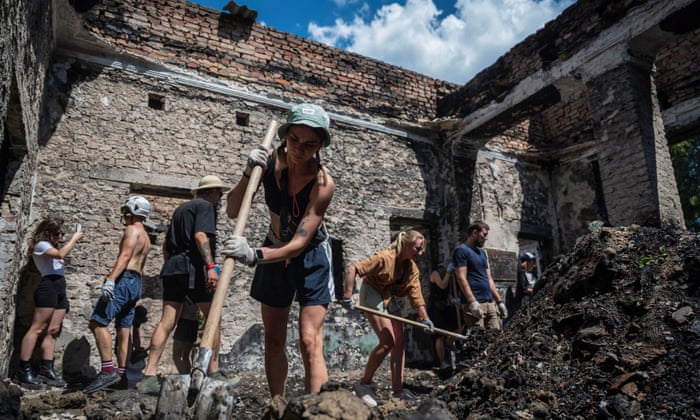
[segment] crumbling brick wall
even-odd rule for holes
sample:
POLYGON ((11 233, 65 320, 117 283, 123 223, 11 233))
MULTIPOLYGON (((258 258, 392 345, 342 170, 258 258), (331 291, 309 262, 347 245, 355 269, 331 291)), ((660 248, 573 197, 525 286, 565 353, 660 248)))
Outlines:
MULTIPOLYGON (((16 294, 20 280, 19 268, 25 261, 26 243, 22 240, 31 222, 31 201, 33 197, 34 175, 38 147, 45 133, 41 131, 43 87, 45 74, 53 48, 51 13, 52 9, 50 0, 29 2, 1 2, 0 7, 0 105, 0 132, 3 136, 0 142, 0 341, 0 354, 12 355, 12 340, 17 302, 16 294)), ((9 357, 0 357, 0 375, 7 371, 10 361, 9 357)))
POLYGON ((245 22, 225 12, 220 13, 194 4, 176 0, 140 1, 122 1, 104 1, 85 13, 85 25, 97 38, 137 56, 143 56, 219 78, 262 92, 270 92, 290 98, 300 97, 327 102, 339 107, 376 116, 412 121, 432 118, 437 100, 457 86, 393 66, 382 62, 327 46, 255 23, 245 22))

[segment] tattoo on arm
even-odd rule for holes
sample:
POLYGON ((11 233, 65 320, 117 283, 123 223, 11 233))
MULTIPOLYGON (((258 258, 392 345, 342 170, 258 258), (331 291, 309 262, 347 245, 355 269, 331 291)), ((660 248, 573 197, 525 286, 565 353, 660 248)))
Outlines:
POLYGON ((304 227, 304 221, 302 220, 299 225, 297 229, 297 234, 303 237, 306 237, 308 234, 307 230, 304 227))
POLYGON ((213 262, 210 249, 209 242, 210 241, 206 240, 201 243, 199 243, 199 251, 202 256, 204 263, 207 264, 211 262, 213 262))

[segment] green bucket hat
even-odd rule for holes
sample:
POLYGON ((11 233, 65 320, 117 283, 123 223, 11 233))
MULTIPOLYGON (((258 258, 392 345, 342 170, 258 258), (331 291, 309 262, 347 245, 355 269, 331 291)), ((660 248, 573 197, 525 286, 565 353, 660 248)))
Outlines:
POLYGON ((285 137, 290 126, 295 125, 304 125, 315 128, 322 128, 324 135, 324 146, 327 147, 330 143, 330 134, 329 129, 330 119, 327 113, 318 105, 306 103, 293 105, 288 115, 286 123, 281 125, 278 129, 278 135, 280 139, 285 137))

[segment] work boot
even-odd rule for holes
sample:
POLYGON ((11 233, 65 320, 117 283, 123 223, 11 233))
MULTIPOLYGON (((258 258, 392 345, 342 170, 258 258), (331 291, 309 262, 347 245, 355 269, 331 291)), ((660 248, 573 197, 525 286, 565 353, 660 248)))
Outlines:
POLYGON ((38 379, 44 383, 51 386, 60 387, 64 387, 66 383, 61 376, 57 375, 54 369, 54 360, 42 360, 40 365, 40 369, 38 375, 38 379))
POLYGON ((107 372, 101 371, 97 376, 93 382, 83 389, 83 393, 89 394, 105 388, 119 381, 120 377, 116 370, 111 372, 107 372))
POLYGON ((26 361, 20 361, 19 366, 14 376, 15 381, 23 387, 30 389, 41 389, 42 382, 34 376, 31 370, 31 366, 30 362, 26 361))

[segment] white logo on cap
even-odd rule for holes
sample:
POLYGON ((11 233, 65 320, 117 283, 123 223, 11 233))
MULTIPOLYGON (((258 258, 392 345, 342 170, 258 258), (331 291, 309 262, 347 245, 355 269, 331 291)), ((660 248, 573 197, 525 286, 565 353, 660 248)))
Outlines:
POLYGON ((313 115, 315 114, 315 110, 312 108, 302 108, 302 113, 304 114, 313 115))

